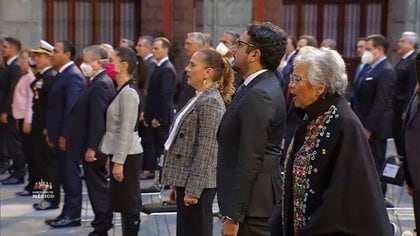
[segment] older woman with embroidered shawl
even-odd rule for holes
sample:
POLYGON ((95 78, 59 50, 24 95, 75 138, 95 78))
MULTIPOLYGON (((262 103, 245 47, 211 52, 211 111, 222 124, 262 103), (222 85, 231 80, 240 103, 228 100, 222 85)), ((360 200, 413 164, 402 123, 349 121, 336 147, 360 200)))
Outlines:
MULTIPOLYGON (((302 115, 303 120, 297 129, 293 140, 288 150, 285 166, 283 209, 283 228, 283 235, 391 235, 391 229, 378 180, 375 166, 363 126, 348 105, 343 95, 347 85, 347 78, 344 62, 339 54, 334 50, 305 47, 300 50, 294 62, 294 71, 289 85, 294 96, 295 105, 302 115)), ((280 224, 272 219, 271 223, 280 224)))

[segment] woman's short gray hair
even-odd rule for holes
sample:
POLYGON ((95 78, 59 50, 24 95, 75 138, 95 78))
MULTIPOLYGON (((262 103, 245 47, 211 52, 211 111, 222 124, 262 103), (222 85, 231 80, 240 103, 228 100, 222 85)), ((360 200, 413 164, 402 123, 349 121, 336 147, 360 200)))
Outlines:
POLYGON ((315 86, 320 85, 324 85, 326 88, 326 93, 344 95, 348 84, 348 82, 345 64, 341 56, 337 51, 325 48, 317 49, 319 48, 311 47, 307 46, 300 49, 299 52, 294 60, 294 64, 304 64, 308 66, 308 78, 309 83, 315 86))

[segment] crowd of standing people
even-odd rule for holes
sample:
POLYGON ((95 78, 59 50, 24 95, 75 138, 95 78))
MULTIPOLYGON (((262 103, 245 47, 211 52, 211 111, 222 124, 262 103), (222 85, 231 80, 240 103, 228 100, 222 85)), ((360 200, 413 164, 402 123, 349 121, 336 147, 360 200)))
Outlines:
MULTIPOLYGON (((350 88, 346 67, 333 39, 324 39, 319 48, 315 36, 303 35, 298 38, 287 34, 279 27, 268 22, 250 24, 244 32, 224 31, 216 48, 211 47, 211 35, 192 31, 185 36, 185 51, 189 61, 179 79, 169 54, 171 43, 166 37, 141 36, 136 43, 124 38, 117 49, 106 43, 87 46, 82 52, 80 65, 75 64, 75 47, 68 41, 57 41, 52 45, 42 39, 38 48, 22 50, 20 41, 10 36, 1 39, 0 79, 0 130, 1 140, 0 173, 10 173, 9 177, 0 181, 4 185, 23 184, 28 175, 27 185, 16 195, 29 197, 41 190, 45 197, 32 205, 38 211, 60 208, 60 188, 64 189, 64 202, 60 215, 44 222, 53 228, 80 226, 82 195, 82 177, 85 181, 95 217, 91 224, 94 230, 88 235, 105 235, 112 226, 113 211, 121 213, 123 235, 137 235, 140 229, 141 195, 141 179, 156 179, 160 183, 171 187, 170 198, 177 210, 177 235, 213 235, 213 202, 217 194, 222 224, 221 235, 392 235, 386 207, 393 207, 386 199, 386 184, 379 181, 385 161, 387 138, 394 138, 399 156, 403 160, 409 195, 413 197, 414 213, 420 215, 420 186, 417 170, 420 166, 418 141, 420 137, 419 87, 416 69, 416 52, 419 39, 415 32, 403 32, 398 43, 398 52, 402 58, 394 68, 387 58, 389 42, 383 35, 375 34, 357 40, 356 50, 361 59, 350 88)), ((420 217, 416 217, 416 227, 420 229, 420 217)))

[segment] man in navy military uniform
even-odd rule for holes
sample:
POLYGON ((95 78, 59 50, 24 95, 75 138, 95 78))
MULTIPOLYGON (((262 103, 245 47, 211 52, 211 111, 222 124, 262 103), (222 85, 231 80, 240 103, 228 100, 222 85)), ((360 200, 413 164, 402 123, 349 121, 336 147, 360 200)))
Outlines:
POLYGON ((33 207, 37 210, 43 210, 56 209, 59 207, 60 197, 60 186, 58 164, 58 159, 53 155, 53 151, 46 141, 44 133, 46 128, 46 115, 48 107, 48 96, 56 76, 56 71, 53 70, 51 63, 52 55, 54 47, 44 40, 41 40, 41 47, 32 50, 32 57, 36 63, 36 68, 38 71, 35 75, 35 81, 32 82, 30 86, 34 94, 33 101, 33 108, 32 127, 30 136, 33 147, 32 159, 35 164, 35 173, 39 173, 39 179, 35 179, 36 182, 44 181, 51 184, 52 195, 49 196, 43 199, 39 202, 33 204, 33 207))

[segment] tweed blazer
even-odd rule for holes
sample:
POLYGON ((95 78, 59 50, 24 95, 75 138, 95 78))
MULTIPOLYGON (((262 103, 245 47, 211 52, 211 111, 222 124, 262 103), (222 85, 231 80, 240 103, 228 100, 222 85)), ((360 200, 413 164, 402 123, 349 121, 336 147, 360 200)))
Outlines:
POLYGON ((128 155, 138 154, 143 152, 143 149, 140 143, 140 138, 137 131, 135 130, 139 112, 138 109, 140 101, 139 95, 135 89, 131 87, 132 80, 123 85, 111 102, 107 109, 106 122, 106 131, 103 137, 100 145, 100 149, 104 154, 113 155, 112 160, 114 163, 124 164, 127 156, 128 155))
POLYGON ((191 106, 182 119, 177 133, 171 146, 165 154, 165 160, 163 169, 162 182, 169 185, 181 187, 185 187, 185 193, 199 198, 204 188, 216 188, 216 172, 218 147, 217 142, 217 132, 220 122, 225 111, 225 104, 215 84, 214 85, 202 93, 193 106, 191 106))

